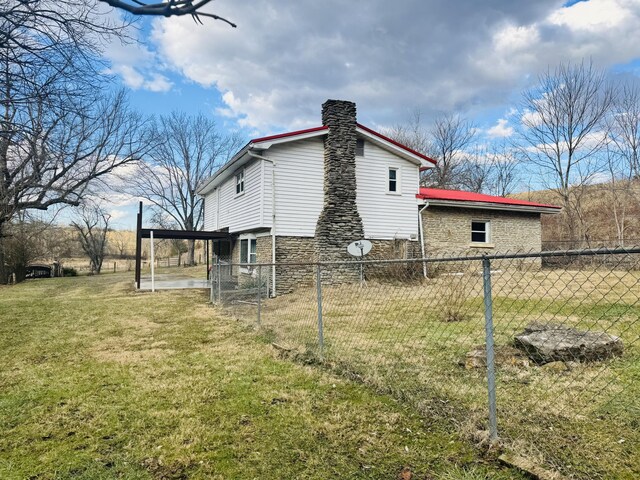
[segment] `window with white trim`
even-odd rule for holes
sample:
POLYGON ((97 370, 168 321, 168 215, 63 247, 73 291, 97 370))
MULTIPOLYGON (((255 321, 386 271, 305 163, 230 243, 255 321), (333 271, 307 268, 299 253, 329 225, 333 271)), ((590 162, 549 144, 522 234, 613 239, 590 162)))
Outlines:
POLYGON ((490 221, 472 220, 471 225, 471 243, 490 243, 490 221))
POLYGON ((257 263, 257 243, 256 238, 246 238, 240 240, 240 263, 257 263))
POLYGON ((242 170, 237 173, 235 177, 236 179, 236 195, 240 195, 240 194, 244 193, 244 170, 242 170))
POLYGON ((399 168, 390 167, 388 170, 388 193, 399 193, 399 168))
POLYGON ((356 144, 355 155, 358 156, 364 156, 364 146, 365 144, 364 139, 357 138, 359 139, 356 139, 356 144))

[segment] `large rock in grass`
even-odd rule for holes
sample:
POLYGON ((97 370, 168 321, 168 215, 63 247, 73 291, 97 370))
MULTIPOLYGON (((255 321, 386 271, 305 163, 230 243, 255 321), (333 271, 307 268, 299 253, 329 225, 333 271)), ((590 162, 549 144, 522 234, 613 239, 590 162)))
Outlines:
POLYGON ((624 348, 622 340, 618 337, 603 332, 583 331, 559 325, 534 323, 526 327, 522 333, 515 336, 515 345, 526 352, 533 361, 540 364, 559 361, 578 361, 585 362, 598 361, 622 355, 624 348))

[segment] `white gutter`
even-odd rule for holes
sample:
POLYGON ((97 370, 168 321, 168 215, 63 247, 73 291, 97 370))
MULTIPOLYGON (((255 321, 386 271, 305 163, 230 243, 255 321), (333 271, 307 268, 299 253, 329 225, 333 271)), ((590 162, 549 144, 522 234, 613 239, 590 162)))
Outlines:
MULTIPOLYGON (((424 259, 426 257, 425 248, 424 229, 422 219, 422 214, 424 210, 429 207, 429 202, 425 202, 425 205, 419 211, 418 219, 419 221, 419 227, 420 241, 422 258, 424 259)), ((426 262, 422 262, 423 264, 423 274, 424 278, 428 278, 427 271, 427 267, 426 262)))
POLYGON ((271 229, 272 245, 272 265, 271 269, 272 277, 272 296, 275 297, 276 293, 276 271, 275 267, 276 259, 276 203, 275 182, 276 164, 274 160, 255 153, 248 149, 247 152, 251 157, 264 161, 269 162, 273 165, 272 172, 271 186, 272 188, 272 225, 271 229))

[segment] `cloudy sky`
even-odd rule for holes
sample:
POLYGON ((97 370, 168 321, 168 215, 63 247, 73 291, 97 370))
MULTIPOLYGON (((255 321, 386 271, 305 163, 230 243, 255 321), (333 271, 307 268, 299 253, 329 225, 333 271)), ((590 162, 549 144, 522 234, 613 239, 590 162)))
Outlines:
POLYGON ((146 113, 166 113, 174 109, 212 114, 222 129, 243 130, 248 137, 319 125, 320 106, 328 97, 356 101, 359 121, 374 128, 386 128, 407 120, 412 112, 420 111, 426 123, 440 112, 459 112, 473 119, 487 138, 509 137, 517 120, 512 113, 523 89, 535 83, 537 76, 560 62, 588 60, 616 75, 640 75, 640 0, 593 0, 564 2, 555 0, 399 0, 394 2, 377 0, 293 0, 237 2, 230 0, 216 0, 207 9, 238 24, 236 30, 221 22, 205 19, 202 26, 187 18, 141 20, 139 33, 140 45, 111 45, 107 51, 113 71, 130 91, 133 104, 146 113))

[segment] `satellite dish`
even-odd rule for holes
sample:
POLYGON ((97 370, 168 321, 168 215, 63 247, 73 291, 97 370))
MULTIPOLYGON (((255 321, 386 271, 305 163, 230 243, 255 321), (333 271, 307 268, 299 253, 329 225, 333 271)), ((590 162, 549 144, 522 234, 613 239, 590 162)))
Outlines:
POLYGON ((362 257, 370 252, 372 248, 372 243, 367 240, 359 240, 355 241, 348 245, 347 252, 351 255, 357 257, 362 257))

